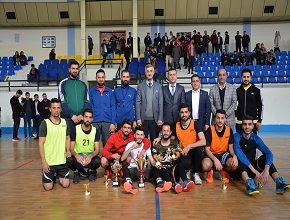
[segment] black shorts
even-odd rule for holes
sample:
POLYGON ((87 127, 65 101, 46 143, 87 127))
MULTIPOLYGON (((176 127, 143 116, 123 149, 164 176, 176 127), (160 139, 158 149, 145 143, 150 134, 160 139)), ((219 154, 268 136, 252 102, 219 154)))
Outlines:
POLYGON ((54 175, 57 174, 59 178, 62 178, 69 179, 69 169, 67 165, 65 164, 60 164, 62 165, 58 165, 50 166, 50 171, 47 173, 45 173, 42 169, 42 182, 45 183, 49 183, 53 182, 54 178, 54 175))
MULTIPOLYGON (((221 163, 223 167, 224 168, 228 167, 226 165, 226 161, 230 158, 232 158, 231 154, 228 152, 224 152, 226 153, 218 154, 213 154, 221 163)), ((215 170, 215 166, 213 166, 214 171, 215 170)), ((212 159, 212 161, 214 165, 214 161, 212 159)), ((212 158, 210 158, 207 156, 210 160, 212 158)))

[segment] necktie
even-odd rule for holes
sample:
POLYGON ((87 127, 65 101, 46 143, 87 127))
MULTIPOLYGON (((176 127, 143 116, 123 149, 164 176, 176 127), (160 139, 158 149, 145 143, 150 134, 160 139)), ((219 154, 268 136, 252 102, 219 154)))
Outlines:
POLYGON ((149 87, 152 87, 152 83, 150 81, 148 84, 149 87))
POLYGON ((171 94, 173 97, 174 93, 174 85, 171 85, 171 94))

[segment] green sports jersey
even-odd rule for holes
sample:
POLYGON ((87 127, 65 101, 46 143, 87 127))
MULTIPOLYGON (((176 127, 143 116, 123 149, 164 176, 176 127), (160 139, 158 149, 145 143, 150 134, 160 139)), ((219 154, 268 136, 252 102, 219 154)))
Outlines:
POLYGON ((76 153, 90 153, 94 152, 95 148, 95 144, 96 128, 93 126, 91 126, 91 132, 88 134, 84 133, 84 132, 82 129, 81 124, 76 126, 76 136, 74 149, 76 153))
POLYGON ((44 148, 45 158, 49 166, 56 165, 65 164, 66 162, 66 144, 67 124, 65 120, 66 119, 61 118, 59 124, 55 124, 53 123, 48 119, 44 120, 46 124, 47 132, 44 144, 44 148))

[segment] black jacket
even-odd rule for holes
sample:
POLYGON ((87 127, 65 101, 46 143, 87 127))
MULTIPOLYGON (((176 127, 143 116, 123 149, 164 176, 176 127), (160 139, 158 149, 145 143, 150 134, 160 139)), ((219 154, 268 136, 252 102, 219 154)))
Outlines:
POLYGON ((260 89, 258 88, 253 84, 246 90, 244 89, 243 85, 242 85, 236 89, 237 94, 237 98, 238 104, 236 114, 237 112, 237 120, 242 120, 243 116, 247 115, 252 116, 254 120, 258 120, 258 122, 262 122, 262 109, 263 107, 260 89))
POLYGON ((22 107, 19 101, 19 100, 20 99, 15 96, 13 96, 10 100, 10 102, 12 110, 13 116, 12 114, 13 119, 16 118, 20 118, 21 113, 22 111, 22 107))

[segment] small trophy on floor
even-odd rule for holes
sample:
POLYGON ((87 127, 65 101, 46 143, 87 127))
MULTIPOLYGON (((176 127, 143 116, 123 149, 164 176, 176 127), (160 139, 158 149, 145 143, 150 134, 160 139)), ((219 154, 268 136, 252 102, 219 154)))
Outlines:
POLYGON ((85 184, 83 184, 83 185, 85 189, 85 195, 88 196, 90 195, 89 187, 89 183, 85 184))
POLYGON ((109 176, 105 175, 104 176, 105 182, 104 180, 105 186, 108 186, 109 182, 108 184, 108 177, 109 176))
POLYGON ((119 174, 121 167, 121 163, 120 165, 119 161, 115 160, 115 161, 112 165, 111 163, 111 168, 115 176, 113 183, 113 186, 120 186, 120 174, 119 174))
POLYGON ((142 157, 140 157, 137 161, 136 159, 137 166, 138 164, 138 170, 139 168, 138 172, 140 176, 139 188, 143 188, 145 187, 144 178, 144 173, 145 159, 142 157))
POLYGON ((221 178, 222 186, 221 188, 224 190, 227 189, 226 182, 226 178, 221 178))

